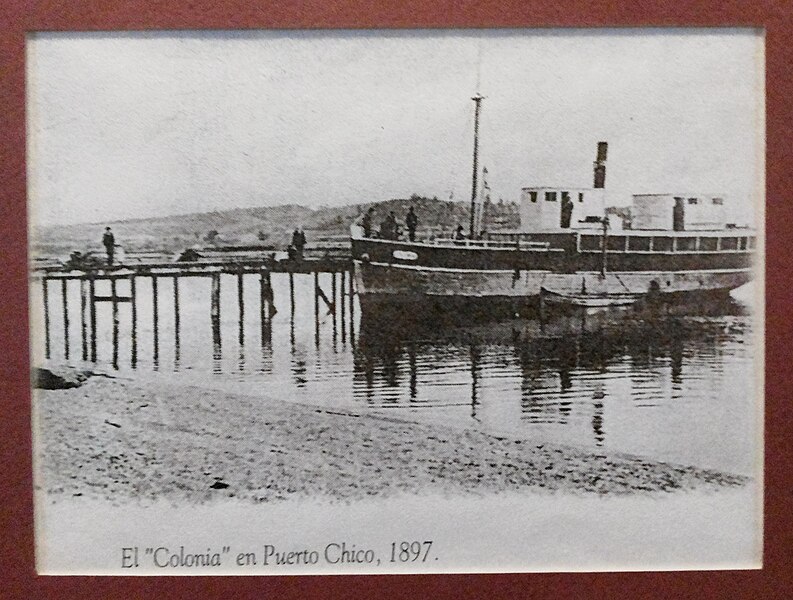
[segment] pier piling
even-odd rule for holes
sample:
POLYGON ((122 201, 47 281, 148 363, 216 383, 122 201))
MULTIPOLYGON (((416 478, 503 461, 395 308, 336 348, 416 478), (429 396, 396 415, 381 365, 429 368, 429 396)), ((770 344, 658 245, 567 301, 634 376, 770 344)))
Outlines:
POLYGON ((292 319, 294 319, 295 307, 294 277, 294 274, 291 270, 288 274, 289 280, 290 305, 290 312, 292 319))
POLYGON ((68 302, 68 294, 67 279, 63 278, 61 282, 62 310, 63 314, 64 344, 64 355, 65 359, 69 359, 70 352, 69 343, 69 325, 68 302))
POLYGON ((331 310, 334 316, 334 320, 335 322, 337 299, 337 275, 334 270, 331 274, 331 297, 332 299, 331 310))
POLYGON ((91 362, 97 362, 96 326, 96 299, 95 280, 93 274, 89 276, 89 305, 90 329, 91 362))
POLYGON ((137 308, 136 285, 136 279, 134 275, 131 275, 129 283, 130 285, 131 322, 131 365, 134 369, 137 364, 137 308))
POLYGON ((238 319, 239 323, 238 328, 238 341, 241 347, 244 343, 244 310, 245 312, 244 303, 244 276, 242 271, 237 273, 237 289, 238 311, 238 319))
POLYGON ((319 300, 321 291, 319 285, 319 273, 314 271, 314 311, 315 333, 315 345, 319 347, 320 334, 319 317, 319 300))
POLYGON ((336 309, 337 305, 337 275, 335 271, 331 271, 331 298, 332 298, 330 310, 331 310, 332 324, 332 338, 334 349, 337 341, 337 313, 336 309))
POLYGON ((82 353, 81 356, 83 361, 88 361, 88 355, 87 324, 87 317, 86 313, 87 309, 87 287, 86 280, 81 277, 79 281, 80 283, 80 304, 81 326, 81 349, 82 353))
POLYGON ((341 340, 344 345, 346 342, 346 320, 345 283, 346 271, 340 271, 340 307, 341 329, 341 340))
POLYGON ((285 268, 273 263, 253 265, 235 263, 229 266, 209 265, 185 265, 131 266, 122 272, 111 269, 103 269, 76 274, 48 271, 41 274, 44 329, 44 355, 49 360, 52 356, 52 343, 62 344, 56 337, 62 333, 60 323, 54 339, 50 311, 50 290, 52 280, 60 280, 60 300, 63 323, 63 355, 68 360, 72 353, 70 331, 69 293, 75 289, 68 281, 75 279, 79 282, 79 328, 80 350, 75 352, 83 359, 97 362, 99 329, 97 310, 98 303, 109 302, 112 320, 107 324, 112 330, 112 366, 119 369, 119 353, 123 344, 122 336, 130 334, 130 364, 136 369, 138 360, 138 322, 137 285, 139 277, 147 277, 151 280, 153 367, 158 371, 160 354, 160 316, 159 279, 170 278, 174 287, 167 291, 173 295, 174 368, 178 370, 181 350, 181 325, 180 278, 185 277, 210 278, 210 314, 214 347, 218 358, 221 342, 221 281, 224 275, 236 275, 238 311, 238 337, 240 347, 245 343, 245 275, 259 272, 262 340, 264 346, 271 344, 271 322, 276 314, 271 272, 286 273, 289 287, 290 342, 294 348, 297 311, 295 273, 314 276, 314 306, 315 342, 319 347, 322 321, 319 304, 323 303, 331 318, 333 345, 335 350, 340 330, 342 344, 355 343, 355 315, 353 274, 347 272, 349 265, 322 262, 315 265, 290 265, 285 268), (121 319, 119 303, 130 302, 131 308, 130 332, 126 331, 127 322, 121 319), (104 292, 104 281, 108 280, 109 292, 104 292), (125 294, 125 282, 129 282, 129 293, 125 294), (323 279, 326 273, 330 281, 323 279))
POLYGON ((114 369, 118 369, 119 332, 119 321, 116 277, 111 277, 111 283, 112 323, 112 364, 114 369))
POLYGON ((179 280, 178 276, 173 276, 173 292, 174 314, 174 363, 175 369, 178 369, 180 358, 180 313, 179 290, 179 280))
POLYGON ((349 301, 350 333, 350 341, 354 346, 355 340, 355 316, 354 283, 354 266, 350 265, 349 282, 349 291, 348 295, 349 301))
POLYGON ((272 286, 271 276, 271 272, 269 270, 265 270, 264 274, 265 282, 265 288, 267 304, 267 316, 268 322, 276 314, 276 310, 274 300, 274 294, 272 286))
POLYGON ((271 275, 269 269, 262 269, 260 272, 260 314, 261 334, 262 344, 265 344, 265 340, 268 335, 268 330, 270 326, 270 321, 276 311, 274 305, 274 297, 271 280, 271 275))
POLYGON ((158 298, 158 279, 156 276, 152 276, 152 298, 153 306, 152 310, 153 316, 153 360, 154 368, 157 369, 159 364, 159 321, 158 298))
POLYGON ((211 304, 210 311, 213 340, 213 344, 216 354, 220 352, 221 345, 220 318, 220 292, 221 288, 220 273, 213 273, 211 276, 211 304))
POLYGON ((45 276, 42 280, 43 300, 45 335, 45 358, 49 359, 51 354, 50 337, 50 321, 49 314, 48 291, 48 280, 45 276))

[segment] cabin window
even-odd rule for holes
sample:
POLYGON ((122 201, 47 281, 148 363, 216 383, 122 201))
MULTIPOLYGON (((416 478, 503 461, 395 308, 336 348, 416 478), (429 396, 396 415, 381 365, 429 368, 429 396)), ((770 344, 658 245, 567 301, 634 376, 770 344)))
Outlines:
POLYGON ((584 194, 583 192, 579 192, 578 195, 578 199, 579 203, 583 202, 584 200, 584 194))
POLYGON ((607 250, 612 251, 625 251, 625 246, 626 240, 625 236, 609 236, 607 239, 607 250))
POLYGON ((688 204, 692 205, 696 205, 698 203, 698 199, 695 197, 692 197, 688 198, 688 204))
POLYGON ((672 237, 653 237, 653 250, 660 252, 672 252, 672 237))
POLYGON ((628 247, 630 251, 650 251, 650 242, 651 238, 643 236, 640 237, 636 236, 632 236, 628 238, 628 247))
POLYGON ((545 192, 545 201, 551 202, 555 202, 557 199, 557 193, 555 192, 545 192))
POLYGON ((696 237, 678 237, 676 240, 676 247, 677 251, 685 252, 690 251, 696 250, 696 237))
POLYGON ((738 237, 726 237, 721 239, 721 250, 738 250, 738 237))
POLYGON ((748 248, 751 249, 755 249, 756 245, 756 239, 754 236, 750 236, 749 238, 748 236, 748 248))
POLYGON ((531 202, 536 203, 538 194, 537 191, 531 191, 529 192, 530 200, 531 202))
POLYGON ((746 237, 742 237, 740 238, 739 239, 739 245, 738 249, 741 250, 746 250, 747 248, 747 239, 746 237))
POLYGON ((700 251, 717 251, 717 246, 718 238, 712 237, 701 237, 700 240, 700 251))
POLYGON ((582 235, 580 238, 580 247, 581 251, 586 251, 601 250, 601 243, 602 237, 595 235, 582 235))
POLYGON ((718 197, 714 197, 713 199, 712 197, 712 204, 715 205, 723 205, 723 198, 718 197))

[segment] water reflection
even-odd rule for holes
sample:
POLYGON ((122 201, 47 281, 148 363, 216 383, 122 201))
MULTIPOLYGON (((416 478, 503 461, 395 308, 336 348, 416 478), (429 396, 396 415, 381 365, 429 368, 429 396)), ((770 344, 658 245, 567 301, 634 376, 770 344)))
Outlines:
MULTIPOLYGON (((554 314, 546 309, 545 317, 470 323, 415 312, 408 315, 364 308, 341 295, 349 280, 333 286, 326 273, 321 280, 330 302, 336 301, 337 315, 314 289, 315 275, 272 276, 274 298, 289 299, 289 310, 264 320, 258 274, 234 274, 215 278, 189 278, 173 284, 173 309, 159 300, 157 278, 130 278, 131 313, 121 309, 119 335, 115 335, 109 302, 99 307, 99 320, 91 302, 86 305, 91 357, 111 369, 121 350, 131 361, 118 360, 118 367, 134 377, 157 369, 190 372, 189 379, 204 377, 207 384, 290 401, 377 411, 396 411, 412 419, 571 444, 613 448, 717 468, 744 468, 752 441, 753 356, 751 318, 739 304, 684 306, 659 314, 616 312, 554 314), (252 343, 260 330, 259 351, 252 343)), ((71 327, 75 343, 81 342, 82 307, 77 286, 69 286, 74 314, 62 316, 62 286, 49 286, 49 303, 38 302, 39 319, 51 328, 38 352, 64 356, 65 344, 59 336, 71 327)), ((88 294, 95 294, 93 279, 85 284, 88 294)), ((97 281, 101 294, 107 293, 106 281, 97 281)), ((80 360, 74 345, 70 359, 80 360)))
POLYGON ((273 369, 273 337, 272 324, 268 321, 263 321, 261 327, 261 357, 260 372, 266 374, 272 373, 273 369))
MULTIPOLYGON (((751 322, 741 304, 727 303, 716 310, 699 306, 678 307, 667 316, 625 312, 613 314, 560 315, 543 320, 513 320, 467 327, 451 325, 441 327, 419 320, 401 319, 366 310, 361 316, 359 343, 354 352, 354 396, 364 399, 368 405, 381 407, 428 408, 470 405, 470 420, 515 429, 515 418, 525 423, 525 427, 577 431, 566 438, 600 447, 607 445, 612 428, 619 437, 625 436, 626 412, 662 409, 667 419, 674 420, 676 415, 667 413, 671 403, 685 391, 688 395, 687 402, 717 400, 716 389, 724 384, 720 379, 714 388, 706 378, 695 384, 700 367, 723 377, 724 344, 735 342, 734 334, 745 334, 751 322), (516 398, 519 411, 503 406, 516 398)), ((750 365, 750 357, 743 356, 739 371, 750 365)), ((732 359, 733 348, 725 354, 732 359)))

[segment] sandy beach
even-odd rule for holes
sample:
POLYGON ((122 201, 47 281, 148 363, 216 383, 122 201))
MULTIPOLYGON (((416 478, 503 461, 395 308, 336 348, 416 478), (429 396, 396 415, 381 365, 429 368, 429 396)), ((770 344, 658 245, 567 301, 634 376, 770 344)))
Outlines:
POLYGON ((173 383, 164 385, 94 376, 81 387, 67 390, 35 390, 35 417, 37 425, 37 487, 50 501, 81 496, 121 503, 130 499, 201 502, 232 498, 253 503, 305 498, 347 501, 407 494, 484 496, 495 492, 554 491, 601 495, 660 494, 683 490, 702 490, 744 486, 750 480, 745 477, 614 453, 594 453, 579 449, 407 421, 385 415, 339 411, 279 401, 276 390, 265 390, 257 397, 173 383))

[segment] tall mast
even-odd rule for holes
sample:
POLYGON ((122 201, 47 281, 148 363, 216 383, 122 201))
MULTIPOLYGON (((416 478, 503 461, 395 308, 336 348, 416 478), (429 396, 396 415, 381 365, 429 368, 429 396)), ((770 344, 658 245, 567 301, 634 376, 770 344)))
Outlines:
POLYGON ((475 208, 477 192, 478 158, 478 136, 480 109, 481 101, 485 98, 478 92, 472 99, 475 103, 474 141, 473 154, 473 165, 472 188, 470 217, 469 238, 474 240, 475 234, 475 208))

